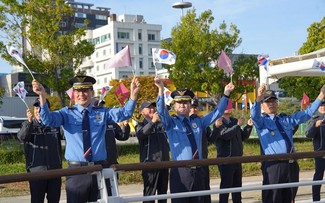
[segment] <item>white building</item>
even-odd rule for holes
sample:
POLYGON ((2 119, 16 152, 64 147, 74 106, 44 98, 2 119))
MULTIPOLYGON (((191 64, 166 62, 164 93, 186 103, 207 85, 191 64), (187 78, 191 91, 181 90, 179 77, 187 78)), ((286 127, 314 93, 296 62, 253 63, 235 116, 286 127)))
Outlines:
MULTIPOLYGON (((110 80, 115 79, 127 78, 133 75, 133 68, 137 76, 144 75, 155 75, 155 68, 153 64, 152 53, 151 48, 160 48, 160 44, 162 25, 147 24, 142 15, 121 15, 117 17, 115 14, 111 14, 108 20, 108 25, 92 30, 88 30, 86 37, 95 44, 95 51, 91 56, 84 60, 83 64, 78 69, 86 72, 87 75, 94 77, 97 81, 94 87, 95 93, 103 87, 109 85, 110 80), (132 67, 107 68, 105 66, 106 62, 127 45, 129 45, 132 59, 132 67)), ((161 64, 157 64, 157 68, 161 69, 161 64)))

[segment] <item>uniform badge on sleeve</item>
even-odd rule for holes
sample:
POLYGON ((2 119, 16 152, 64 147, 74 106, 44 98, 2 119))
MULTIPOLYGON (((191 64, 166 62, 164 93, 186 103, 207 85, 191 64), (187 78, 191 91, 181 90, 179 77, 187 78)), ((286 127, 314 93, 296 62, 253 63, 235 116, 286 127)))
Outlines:
POLYGON ((192 123, 192 127, 195 128, 197 128, 198 127, 196 123, 192 123))
POLYGON ((102 120, 102 116, 100 114, 96 114, 96 119, 97 121, 101 121, 102 120))

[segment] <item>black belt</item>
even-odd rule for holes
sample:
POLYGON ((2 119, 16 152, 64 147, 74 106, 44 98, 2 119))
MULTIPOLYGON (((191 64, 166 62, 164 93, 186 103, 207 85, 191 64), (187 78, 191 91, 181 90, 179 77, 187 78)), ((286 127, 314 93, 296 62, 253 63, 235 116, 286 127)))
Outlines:
POLYGON ((73 166, 90 166, 97 165, 101 165, 105 163, 105 161, 88 162, 83 162, 73 161, 68 161, 68 165, 73 166))

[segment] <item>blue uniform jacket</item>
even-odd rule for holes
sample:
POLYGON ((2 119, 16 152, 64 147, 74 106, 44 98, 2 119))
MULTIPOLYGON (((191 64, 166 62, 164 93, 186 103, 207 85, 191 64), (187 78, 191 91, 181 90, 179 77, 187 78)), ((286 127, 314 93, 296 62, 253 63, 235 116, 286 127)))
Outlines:
MULTIPOLYGON (((66 160, 71 161, 75 161, 86 162, 86 160, 83 156, 84 153, 83 148, 82 123, 82 113, 83 107, 77 104, 72 107, 65 107, 61 109, 56 111, 50 112, 46 103, 45 105, 41 106, 41 110, 40 112, 41 118, 45 125, 53 127, 57 127, 62 125, 64 130, 64 134, 66 138, 66 147, 65 156, 66 160)), ((89 117, 91 133, 92 154, 93 160, 91 161, 101 161, 106 160, 106 149, 105 138, 104 138, 107 126, 107 123, 111 121, 118 122, 129 119, 132 115, 135 108, 136 102, 130 99, 123 108, 114 108, 94 107, 90 104, 87 108, 89 112, 89 117)))
MULTIPOLYGON (((261 102, 255 102, 251 110, 251 115, 252 119, 260 140, 261 145, 265 155, 287 153, 287 149, 285 141, 282 136, 277 127, 273 117, 266 114, 261 114, 261 102)), ((290 140, 292 147, 293 145, 293 128, 296 126, 309 120, 318 108, 322 101, 317 98, 307 109, 303 111, 299 111, 291 115, 277 115, 280 123, 283 129, 286 133, 290 140)))
MULTIPOLYGON (((192 160, 192 151, 190 142, 187 136, 186 129, 183 123, 184 117, 178 116, 170 116, 168 111, 165 107, 164 96, 158 96, 157 101, 157 111, 165 129, 169 142, 172 158, 174 160, 192 160)), ((193 131, 195 138, 200 159, 202 159, 202 132, 211 124, 218 118, 222 116, 227 106, 228 98, 222 97, 216 108, 208 114, 202 117, 189 117, 191 127, 193 131)))

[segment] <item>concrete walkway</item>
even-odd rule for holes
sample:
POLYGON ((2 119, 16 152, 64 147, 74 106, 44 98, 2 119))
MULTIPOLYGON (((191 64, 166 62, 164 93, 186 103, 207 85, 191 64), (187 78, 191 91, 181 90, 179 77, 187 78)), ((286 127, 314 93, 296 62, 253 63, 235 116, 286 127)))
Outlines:
MULTIPOLYGON (((124 197, 128 197, 141 196, 142 194, 142 190, 143 186, 140 184, 131 184, 129 185, 120 185, 119 190, 120 196, 124 197)), ((303 186, 298 188, 298 193, 296 198, 296 202, 304 203, 307 202, 312 202, 311 186, 303 186)), ((248 191, 242 192, 242 198, 243 203, 254 203, 261 202, 261 190, 257 191, 248 191)), ((0 198, 0 203, 26 203, 30 202, 30 196, 17 196, 19 197, 14 197, 0 198)), ((249 177, 243 177, 243 186, 254 186, 261 185, 262 180, 262 176, 251 176, 249 177)), ((308 181, 312 180, 313 174, 314 171, 305 171, 300 173, 300 181, 308 181)), ((211 179, 211 189, 219 189, 220 180, 219 178, 215 179, 211 179)), ((66 196, 65 191, 62 191, 61 198, 60 202, 65 203, 66 201, 66 196)), ((212 195, 212 203, 218 203, 218 195, 212 195)), ((325 186, 322 189, 322 198, 325 203, 325 186)), ((170 200, 167 201, 170 202, 170 200)))

